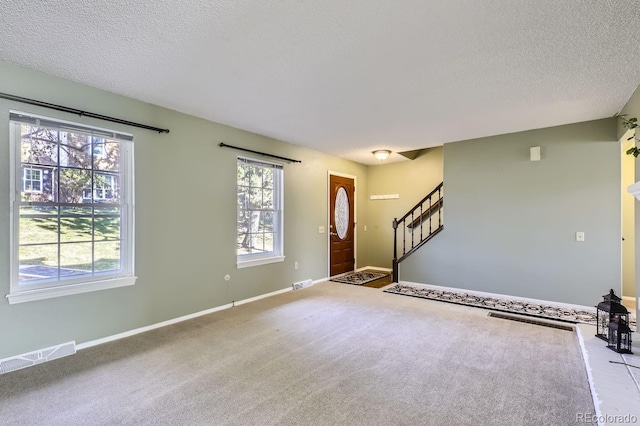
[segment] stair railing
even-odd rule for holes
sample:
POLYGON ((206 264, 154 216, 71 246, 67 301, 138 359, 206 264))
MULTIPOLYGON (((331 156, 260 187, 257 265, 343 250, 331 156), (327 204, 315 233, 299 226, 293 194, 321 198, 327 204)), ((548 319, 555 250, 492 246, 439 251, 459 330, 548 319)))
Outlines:
POLYGON ((441 183, 400 219, 393 218, 394 238, 393 277, 393 282, 398 282, 399 274, 399 264, 443 229, 443 183, 441 183), (399 248, 398 233, 399 228, 402 233, 401 256, 398 258, 398 246, 399 248))

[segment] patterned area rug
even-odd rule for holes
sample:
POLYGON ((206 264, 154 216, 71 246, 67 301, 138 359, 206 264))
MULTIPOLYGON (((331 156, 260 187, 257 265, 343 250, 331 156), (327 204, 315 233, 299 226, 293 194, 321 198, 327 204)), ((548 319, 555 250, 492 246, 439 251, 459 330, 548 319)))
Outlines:
POLYGON ((389 273, 364 271, 365 272, 354 272, 338 277, 331 278, 330 281, 349 284, 358 285, 362 285, 381 278, 385 277, 389 275, 389 273))
MULTIPOLYGON (((461 292, 445 291, 437 289, 421 288, 398 284, 384 291, 385 292, 416 297, 483 308, 527 315, 575 323, 582 323, 596 325, 596 316, 595 311, 580 310, 564 307, 549 305, 543 305, 504 298, 499 298, 485 297, 461 292)), ((632 322, 632 326, 636 325, 632 322)))

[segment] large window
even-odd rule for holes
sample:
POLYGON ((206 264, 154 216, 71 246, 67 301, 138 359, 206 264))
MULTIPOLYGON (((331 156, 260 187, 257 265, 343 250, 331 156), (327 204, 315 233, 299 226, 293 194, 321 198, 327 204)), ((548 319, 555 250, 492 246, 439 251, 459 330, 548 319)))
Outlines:
POLYGON ((17 303, 133 284, 135 280, 133 272, 133 136, 115 132, 12 111, 10 117, 12 164, 12 264, 9 303, 17 303))
POLYGON ((284 261, 283 247, 283 165, 239 157, 237 161, 237 261, 238 267, 244 267, 280 261, 284 261))

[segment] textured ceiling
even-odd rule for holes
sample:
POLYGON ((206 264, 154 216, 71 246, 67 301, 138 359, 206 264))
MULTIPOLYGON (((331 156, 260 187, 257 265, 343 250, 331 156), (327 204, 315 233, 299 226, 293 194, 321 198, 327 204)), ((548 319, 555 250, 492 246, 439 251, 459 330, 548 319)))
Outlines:
POLYGON ((395 152, 387 162, 402 158, 397 152, 420 149, 454 141, 608 117, 620 111, 640 82, 640 7, 636 0, 303 0, 152 0, 52 1, 0 0, 0 60, 5 60, 130 97, 367 164, 377 163, 370 151, 385 147, 395 152))

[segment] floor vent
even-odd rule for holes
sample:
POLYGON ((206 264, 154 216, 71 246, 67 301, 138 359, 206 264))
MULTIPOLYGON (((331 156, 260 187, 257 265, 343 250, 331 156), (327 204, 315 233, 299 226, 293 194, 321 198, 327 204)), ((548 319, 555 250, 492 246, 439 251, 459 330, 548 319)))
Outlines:
POLYGON ((537 325, 547 327, 559 329, 561 330, 574 332, 575 328, 572 326, 555 323, 536 319, 534 318, 524 317, 495 312, 489 312, 487 316, 491 317, 525 323, 537 325))
POLYGON ((10 372, 66 356, 71 355, 76 353, 76 348, 75 341, 62 344, 7 358, 0 360, 0 374, 4 374, 10 372))
POLYGON ((312 285, 313 285, 313 281, 310 279, 306 279, 308 280, 298 282, 293 284, 293 290, 297 290, 308 287, 312 285))

